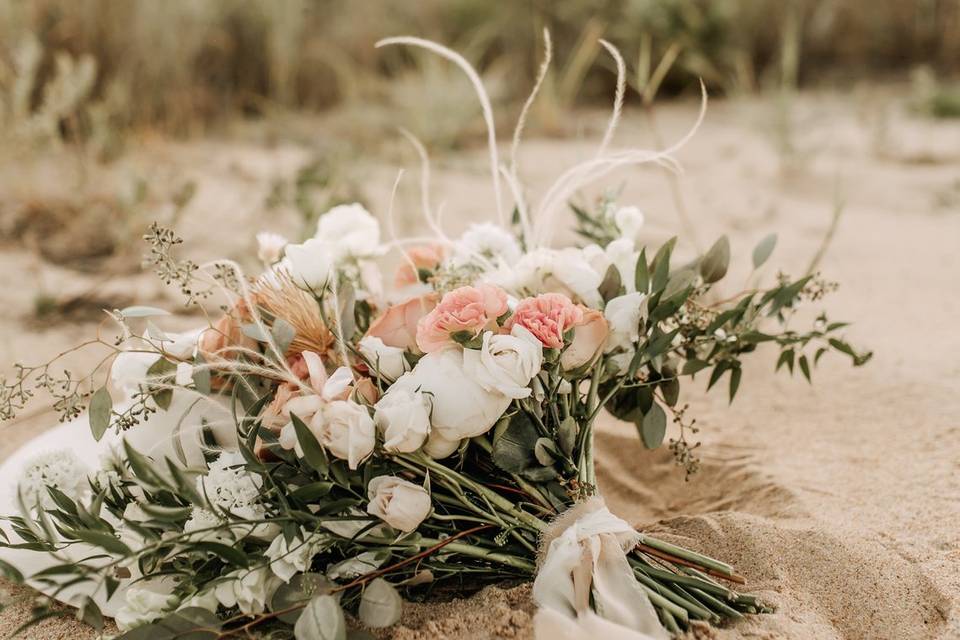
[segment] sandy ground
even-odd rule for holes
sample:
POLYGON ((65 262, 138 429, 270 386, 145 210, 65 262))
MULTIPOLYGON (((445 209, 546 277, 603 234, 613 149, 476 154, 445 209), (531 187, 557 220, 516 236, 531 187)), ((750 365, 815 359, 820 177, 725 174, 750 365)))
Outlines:
MULTIPOLYGON (((832 318, 853 321, 847 337, 877 352, 869 366, 855 370, 837 356, 823 359, 811 386, 801 379, 772 374, 774 354, 763 350, 750 361, 736 402, 729 407, 723 393, 705 395, 703 380, 688 386, 684 395, 701 427, 703 471, 687 483, 666 452, 645 452, 631 426, 608 421, 601 428, 598 459, 601 487, 614 512, 644 527, 736 565, 749 587, 777 605, 778 613, 750 618, 715 631, 696 630, 697 637, 732 639, 946 639, 960 637, 960 338, 956 319, 960 314, 960 125, 915 120, 894 106, 881 108, 859 96, 806 96, 795 106, 795 155, 787 162, 776 151, 771 107, 752 101, 714 104, 698 137, 677 155, 687 169, 681 187, 702 243, 729 232, 738 262, 725 287, 732 294, 746 275, 752 245, 772 230, 781 236, 771 264, 793 274, 801 274, 821 241, 836 202, 845 202, 844 215, 821 271, 842 286, 827 302, 832 318)), ((212 141, 182 145, 147 142, 110 171, 111 179, 138 171, 174 183, 179 175, 198 181, 198 193, 178 223, 190 254, 209 257, 250 251, 253 233, 266 227, 295 233, 298 220, 288 208, 266 213, 259 206, 273 178, 290 175, 308 155, 296 145, 212 141)), ((94 325, 60 322, 43 328, 29 318, 37 291, 83 291, 99 282, 98 276, 49 265, 33 249, 7 245, 0 256, 0 361, 35 360, 81 339, 94 325)), ((530 638, 532 607, 527 586, 504 590, 492 588, 462 602, 409 607, 400 625, 386 635, 400 640, 427 638, 530 638)), ((451 229, 489 213, 484 153, 477 151, 437 160, 434 202, 446 202, 451 229)), ((623 187, 622 202, 639 205, 647 212, 652 242, 678 228, 666 178, 656 169, 617 173, 605 185, 623 187)), ((533 140, 524 147, 521 172, 535 195, 569 164, 592 154, 592 143, 576 138, 564 141, 533 140)), ((364 170, 362 187, 375 211, 384 211, 397 166, 382 164, 364 170)), ((103 293, 104 298, 133 285, 140 303, 162 302, 167 294, 148 277, 129 274, 103 293)), ((665 137, 678 136, 695 117, 694 105, 673 105, 657 112, 665 137)), ((0 455, 6 455, 51 418, 41 416, 4 427, 0 455)), ((70 621, 53 621, 29 632, 31 638, 81 638, 93 635, 70 621)), ((398 202, 404 231, 417 228, 415 178, 407 175, 398 202)), ((625 122, 618 140, 621 145, 649 145, 647 120, 636 117, 625 122)), ((15 603, 0 614, 0 632, 13 629, 26 616, 26 606, 15 603)), ((584 116, 585 131, 597 130, 597 117, 584 116)), ((24 592, 0 582, 10 599, 24 592)))

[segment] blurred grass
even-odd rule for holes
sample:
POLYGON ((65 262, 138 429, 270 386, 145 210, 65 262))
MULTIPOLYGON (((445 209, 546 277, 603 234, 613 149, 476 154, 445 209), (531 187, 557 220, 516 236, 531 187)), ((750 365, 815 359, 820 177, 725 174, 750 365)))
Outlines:
POLYGON ((618 45, 635 67, 643 54, 658 60, 672 48, 678 55, 661 85, 661 93, 674 94, 691 88, 701 76, 714 92, 793 91, 795 87, 873 74, 888 76, 925 63, 939 75, 955 74, 960 66, 960 2, 953 0, 623 0, 594 3, 571 0, 495 2, 484 0, 421 0, 417 2, 304 0, 0 0, 0 113, 5 129, 30 140, 92 140, 104 156, 117 151, 118 133, 131 127, 160 129, 166 133, 188 134, 219 124, 231 116, 255 116, 288 109, 323 110, 338 106, 370 117, 375 128, 393 109, 418 114, 417 133, 435 143, 452 146, 477 117, 469 89, 449 67, 400 48, 374 50, 375 40, 397 34, 423 35, 459 49, 483 71, 501 102, 513 104, 527 95, 540 57, 540 29, 550 27, 557 54, 554 72, 546 83, 540 121, 548 131, 561 130, 562 111, 574 103, 609 102, 614 80, 613 73, 588 73, 598 63, 608 66, 595 41, 601 36, 618 45))

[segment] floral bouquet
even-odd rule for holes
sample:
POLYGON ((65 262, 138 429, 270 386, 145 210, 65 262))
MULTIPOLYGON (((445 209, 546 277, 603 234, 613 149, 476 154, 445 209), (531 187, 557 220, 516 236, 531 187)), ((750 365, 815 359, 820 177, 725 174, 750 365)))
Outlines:
MULTIPOLYGON (((448 237, 428 199, 428 167, 423 149, 423 209, 431 234, 423 238, 395 238, 391 203, 385 241, 377 219, 358 204, 336 207, 320 217, 316 236, 295 244, 271 233, 258 236, 263 274, 250 278, 229 260, 202 265, 176 258, 179 237, 155 224, 147 236, 150 263, 165 281, 176 284, 192 306, 223 296, 222 314, 201 330, 177 335, 160 329, 161 309, 135 306, 108 314, 117 331, 80 346, 107 352, 84 378, 57 375, 54 362, 24 367, 0 389, 0 417, 11 418, 37 390, 49 391, 66 422, 45 443, 58 449, 5 462, 0 478, 15 485, 19 515, 9 517, 1 530, 0 569, 52 597, 76 606, 80 618, 98 627, 111 615, 127 639, 248 637, 344 639, 348 623, 378 629, 398 622, 403 596, 419 599, 467 592, 485 583, 532 580, 538 638, 667 638, 695 621, 718 622, 768 610, 758 598, 734 590, 743 580, 726 564, 637 531, 606 509, 595 480, 594 424, 604 410, 634 425, 645 448, 661 447, 671 420, 679 431, 668 445, 689 474, 697 470, 696 446, 686 439, 695 430, 678 403, 681 380, 700 374, 713 386, 726 376, 731 401, 741 381, 741 358, 763 342, 776 346, 780 365, 806 374, 827 350, 843 352, 859 365, 868 359, 835 334, 844 326, 821 315, 806 331, 786 327, 801 302, 818 300, 831 286, 811 274, 718 300, 711 289, 727 272, 731 246, 723 237, 702 255, 674 258, 675 240, 653 248, 642 243, 642 213, 608 199, 574 211, 583 245, 559 249, 549 245, 556 213, 578 189, 619 167, 646 161, 674 166, 670 152, 608 151, 623 97, 622 59, 608 46, 622 72, 613 118, 596 157, 565 172, 534 209, 522 197, 515 163, 499 165, 488 101, 473 71, 459 55, 427 41, 401 37, 382 43, 424 46, 461 66, 476 84, 490 129, 495 223, 474 225, 459 238, 448 237), (392 254, 400 259, 391 287, 383 287, 382 267, 392 254), (502 179, 513 194, 512 215, 503 207, 502 179)), ((754 267, 759 269, 773 251, 774 235, 753 250, 754 267)), ((31 622, 59 612, 41 601, 31 622)))

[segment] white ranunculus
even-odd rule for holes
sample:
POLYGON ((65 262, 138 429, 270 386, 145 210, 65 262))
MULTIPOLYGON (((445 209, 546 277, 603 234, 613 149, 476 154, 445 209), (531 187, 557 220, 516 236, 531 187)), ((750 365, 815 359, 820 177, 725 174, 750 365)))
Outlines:
POLYGON ((409 389, 405 385, 395 386, 390 387, 381 399, 375 404, 374 422, 384 437, 384 448, 389 452, 399 452, 408 453, 418 450, 430 433, 430 419, 431 403, 430 398, 419 391, 409 389))
POLYGON ((610 263, 616 267, 621 277, 621 281, 625 288, 627 293, 635 292, 636 288, 635 280, 636 266, 639 254, 632 239, 622 238, 608 244, 605 251, 610 263))
POLYGON ((371 336, 366 336, 360 340, 358 346, 359 350, 372 368, 391 380, 395 380, 409 370, 409 365, 404 355, 405 351, 403 348, 388 346, 379 337, 371 336))
POLYGON ((498 335, 488 331, 484 333, 480 350, 467 349, 463 354, 465 372, 487 391, 498 392, 510 398, 518 399, 529 397, 532 391, 529 385, 532 379, 540 372, 543 360, 542 343, 527 329, 517 324, 512 329, 510 335, 498 335))
POLYGON ((592 308, 600 308, 602 304, 599 287, 603 280, 609 261, 604 255, 599 261, 597 252, 571 248, 559 250, 539 248, 524 255, 513 270, 499 270, 487 275, 487 279, 514 292, 542 293, 551 292, 561 293, 592 308))
POLYGON ((604 311, 604 315, 609 324, 610 333, 607 344, 607 351, 620 347, 628 348, 639 340, 639 326, 641 319, 647 315, 647 305, 646 294, 635 292, 616 297, 608 302, 604 311))
POLYGON ((379 517, 392 527, 403 532, 413 532, 431 511, 431 498, 426 489, 421 486, 394 476, 377 476, 370 481, 367 488, 369 502, 367 506, 368 513, 379 517))
POLYGON ((376 440, 374 423, 366 408, 352 401, 337 400, 329 403, 324 407, 322 412, 315 415, 309 426, 321 444, 336 457, 348 461, 349 469, 356 470, 360 463, 372 454, 376 440))
POLYGON ((283 254, 284 247, 290 242, 285 237, 279 234, 271 232, 261 232, 256 235, 258 250, 257 254, 259 259, 268 266, 280 260, 283 254))
POLYGON ((637 241, 640 233, 645 222, 645 216, 637 207, 631 206, 617 208, 613 215, 614 221, 623 238, 628 239, 633 242, 637 241))
POLYGON ((316 239, 327 244, 335 249, 335 259, 338 261, 345 258, 367 258, 380 254, 380 229, 377 220, 359 203, 335 206, 319 217, 316 239))
POLYGON ((259 614, 265 611, 268 603, 276 590, 282 583, 281 579, 274 575, 267 565, 252 570, 242 569, 228 573, 224 581, 218 583, 214 592, 219 603, 227 608, 238 607, 244 614, 259 614))
POLYGON ((284 535, 278 535, 264 553, 265 557, 271 561, 270 566, 275 575, 286 583, 296 574, 307 572, 310 568, 313 559, 316 554, 323 550, 324 544, 327 540, 326 536, 310 533, 301 532, 288 543, 284 535))
POLYGON ((501 262, 507 265, 514 265, 520 260, 522 252, 521 248, 515 236, 501 226, 490 223, 472 224, 458 241, 455 250, 455 256, 462 261, 469 262, 477 256, 496 264, 501 262))
POLYGON ((335 261, 335 256, 333 244, 314 238, 308 240, 301 244, 291 244, 286 246, 286 264, 290 276, 297 285, 303 288, 319 292, 327 283, 334 273, 335 261))
POLYGON ((172 594, 174 584, 170 580, 152 580, 139 582, 129 587, 125 594, 125 605, 116 612, 114 619, 121 631, 127 631, 162 617, 178 605, 178 598, 172 594))
POLYGON ((414 391, 418 390, 430 396, 432 404, 431 421, 431 440, 437 438, 449 443, 485 433, 496 423, 510 404, 512 399, 498 392, 489 392, 465 372, 463 351, 458 348, 449 348, 427 354, 421 358, 411 372, 401 377, 391 388, 398 387, 414 391))

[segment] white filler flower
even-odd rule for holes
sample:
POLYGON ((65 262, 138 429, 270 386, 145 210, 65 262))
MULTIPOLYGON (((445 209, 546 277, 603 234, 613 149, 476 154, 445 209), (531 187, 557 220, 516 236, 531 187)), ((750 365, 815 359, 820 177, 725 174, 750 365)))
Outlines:
POLYGON ((32 459, 25 469, 19 483, 19 488, 27 507, 36 507, 49 508, 55 506, 47 490, 47 487, 54 487, 73 499, 78 499, 88 491, 89 487, 87 478, 91 471, 83 461, 71 450, 58 450, 40 454, 32 459))

